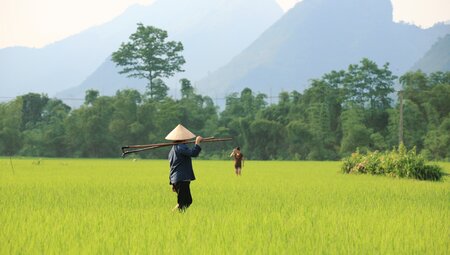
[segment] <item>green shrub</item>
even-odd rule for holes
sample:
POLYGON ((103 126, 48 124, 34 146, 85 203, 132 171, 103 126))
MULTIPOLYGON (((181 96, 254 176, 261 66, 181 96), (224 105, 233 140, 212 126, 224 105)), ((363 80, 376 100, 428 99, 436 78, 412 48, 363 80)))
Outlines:
POLYGON ((392 151, 384 152, 380 152, 376 151, 363 154, 358 150, 350 156, 343 159, 342 172, 345 173, 355 173, 379 175, 385 175, 394 177, 411 178, 422 180, 429 180, 436 181, 441 179, 442 175, 442 168, 436 165, 426 165, 425 159, 421 155, 417 155, 415 147, 408 151, 402 143, 398 149, 393 149, 392 151))

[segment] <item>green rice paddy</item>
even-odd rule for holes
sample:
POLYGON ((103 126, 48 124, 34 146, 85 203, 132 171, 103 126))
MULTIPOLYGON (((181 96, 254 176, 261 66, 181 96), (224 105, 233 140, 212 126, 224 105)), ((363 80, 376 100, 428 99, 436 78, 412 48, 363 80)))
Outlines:
MULTIPOLYGON (((235 176, 232 161, 193 160, 197 180, 190 184, 194 202, 186 213, 171 212, 176 203, 176 196, 168 182, 168 162, 164 160, 107 159, 103 160, 75 159, 40 159, 0 158, 0 254, 289 254, 450 254, 450 176, 445 176, 441 182, 434 182, 365 175, 346 175, 340 173, 341 162, 305 162, 245 161, 242 177, 235 176)), ((450 163, 441 163, 446 173, 450 173, 450 163)))

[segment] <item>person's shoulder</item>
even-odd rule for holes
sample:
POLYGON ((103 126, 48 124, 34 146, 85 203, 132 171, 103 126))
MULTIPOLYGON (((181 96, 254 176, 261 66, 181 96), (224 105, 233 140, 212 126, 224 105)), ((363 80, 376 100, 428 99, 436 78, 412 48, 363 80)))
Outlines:
POLYGON ((175 150, 186 150, 184 149, 188 148, 186 144, 183 144, 182 143, 174 145, 175 150))

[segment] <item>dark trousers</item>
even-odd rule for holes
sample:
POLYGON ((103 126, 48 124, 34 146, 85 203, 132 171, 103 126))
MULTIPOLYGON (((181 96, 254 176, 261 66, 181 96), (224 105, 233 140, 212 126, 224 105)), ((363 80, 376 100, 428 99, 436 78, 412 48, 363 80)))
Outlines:
POLYGON ((184 210, 188 208, 192 203, 192 198, 190 190, 190 181, 180 181, 182 182, 177 182, 175 185, 175 190, 177 194, 177 199, 179 207, 179 210, 184 210))

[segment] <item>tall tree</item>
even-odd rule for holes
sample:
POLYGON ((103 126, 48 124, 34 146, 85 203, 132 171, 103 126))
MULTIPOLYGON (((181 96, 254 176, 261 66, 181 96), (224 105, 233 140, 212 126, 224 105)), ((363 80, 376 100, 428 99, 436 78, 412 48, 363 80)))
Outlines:
POLYGON ((22 101, 22 126, 21 130, 32 129, 42 118, 42 114, 43 110, 49 99, 46 95, 42 95, 35 93, 29 93, 20 97, 22 101))
POLYGON ((298 160, 303 159, 307 159, 313 143, 313 136, 310 131, 307 124, 300 120, 296 120, 290 122, 286 127, 288 141, 289 143, 288 150, 292 158, 298 160))
POLYGON ((381 68, 374 62, 365 58, 360 61, 360 65, 356 64, 353 64, 349 66, 344 79, 344 94, 345 99, 344 103, 346 107, 362 107, 367 110, 365 113, 365 121, 369 128, 373 128, 374 132, 385 132, 388 124, 388 117, 387 110, 391 108, 392 99, 390 98, 390 94, 394 92, 394 80, 398 78, 389 70, 389 63, 384 64, 381 68))
MULTIPOLYGON (((321 78, 323 79, 313 80, 310 88, 305 91, 300 102, 303 109, 303 116, 299 119, 303 119, 308 128, 308 133, 310 136, 307 159, 314 159, 318 160, 329 159, 334 159, 337 157, 336 152, 336 147, 338 147, 338 143, 337 139, 340 135, 339 124, 339 120, 341 109, 339 98, 339 90, 336 85, 329 82, 327 78, 321 78)), ((298 121, 294 119, 291 121, 298 121)))
POLYGON ((84 104, 87 105, 92 105, 94 102, 99 96, 99 91, 91 89, 90 89, 85 92, 85 100, 84 104))
POLYGON ((169 87, 165 84, 163 80, 159 78, 155 78, 154 80, 153 78, 152 85, 154 87, 150 87, 148 84, 147 86, 145 95, 149 96, 152 99, 158 101, 160 101, 167 97, 169 89, 169 87))
POLYGON ((227 129, 226 131, 234 138, 237 144, 245 150, 250 149, 248 147, 250 136, 249 132, 251 123, 255 120, 257 113, 266 107, 267 103, 264 98, 268 97, 264 94, 259 93, 254 95, 251 89, 245 87, 240 94, 234 93, 226 97, 226 106, 220 117, 220 124, 227 129))
POLYGON ((341 142, 341 146, 340 150, 341 154, 346 155, 354 151, 358 148, 365 152, 369 147, 371 142, 370 135, 373 131, 368 129, 365 125, 363 115, 364 117, 364 109, 362 108, 355 107, 345 110, 342 114, 342 121, 343 137, 341 142))
POLYGON ((442 160, 450 160, 450 114, 448 117, 444 118, 441 124, 438 128, 430 130, 426 135, 424 139, 424 154, 428 157, 433 159, 442 160))
POLYGON ((225 109, 222 113, 222 117, 225 123, 229 123, 233 119, 240 117, 244 117, 253 120, 258 112, 266 107, 267 103, 265 100, 267 97, 265 94, 259 93, 255 96, 251 89, 247 88, 244 88, 239 95, 238 93, 232 93, 226 97, 226 105, 225 109))
POLYGON ((273 104, 260 111, 257 118, 261 118, 269 120, 275 121, 284 125, 287 125, 289 121, 288 120, 290 110, 292 106, 291 100, 290 96, 288 92, 281 92, 279 95, 279 100, 277 104, 273 104))
POLYGON ((209 97, 196 94, 194 89, 191 85, 191 82, 187 79, 181 79, 180 81, 181 87, 180 91, 182 96, 182 98, 176 102, 180 107, 182 117, 180 121, 191 127, 193 132, 200 132, 204 128, 207 121, 211 119, 217 121, 218 116, 217 113, 217 109, 213 102, 213 100, 209 97))
POLYGON ((131 144, 139 142, 139 138, 143 137, 143 126, 137 118, 138 107, 141 102, 141 97, 140 93, 136 90, 132 89, 125 89, 123 90, 117 91, 112 103, 113 111, 109 125, 108 131, 110 132, 116 143, 121 144, 131 144))
POLYGON ((185 58, 180 54, 183 50, 183 46, 181 42, 171 41, 166 41, 168 35, 166 31, 152 26, 145 26, 141 23, 138 23, 137 31, 129 36, 130 41, 126 43, 122 43, 119 49, 112 53, 112 59, 118 66, 122 66, 121 74, 127 73, 129 77, 134 77, 148 80, 148 84, 150 91, 150 96, 153 96, 153 79, 158 78, 171 77, 177 72, 183 72, 181 67, 185 62, 185 58))
POLYGON ((450 95, 450 72, 438 72, 427 75, 420 70, 415 72, 409 72, 400 77, 400 81, 403 87, 404 93, 404 126, 403 128, 405 144, 412 146, 416 146, 419 151, 422 149, 427 157, 437 159, 445 159, 450 153, 449 140, 448 136, 450 112, 450 104, 448 99, 450 95))
POLYGON ((193 97, 194 93, 194 89, 192 85, 191 84, 190 80, 183 78, 184 79, 180 79, 181 89, 180 89, 182 97, 182 98, 186 98, 188 99, 193 97))
POLYGON ((284 135, 286 132, 284 126, 277 122, 261 119, 259 119, 252 122, 249 127, 249 132, 248 145, 247 149, 250 157, 264 160, 273 159, 278 159, 283 157, 285 153, 283 145, 285 141, 285 137, 284 135))
POLYGON ((421 96, 421 92, 429 90, 427 79, 427 75, 421 71, 417 71, 415 72, 408 72, 400 77, 399 80, 402 85, 402 89, 404 90, 404 97, 406 100, 410 100, 419 106, 424 102, 425 98, 421 96))
POLYGON ((20 149, 22 145, 22 134, 21 130, 22 120, 22 102, 21 98, 17 98, 10 102, 4 103, 0 103, 0 155, 15 155, 20 149))
POLYGON ((108 128, 110 124, 114 110, 113 105, 113 98, 104 96, 101 96, 96 99, 91 106, 84 105, 70 113, 65 122, 66 134, 66 141, 68 149, 74 157, 111 157, 117 155, 117 148, 121 145, 114 142, 108 128))
POLYGON ((64 122, 70 111, 70 107, 65 104, 59 99, 49 99, 42 111, 40 120, 34 124, 33 128, 28 129, 23 131, 23 145, 19 154, 33 156, 56 156, 60 157, 68 155, 65 142, 65 135, 66 131, 64 122))

